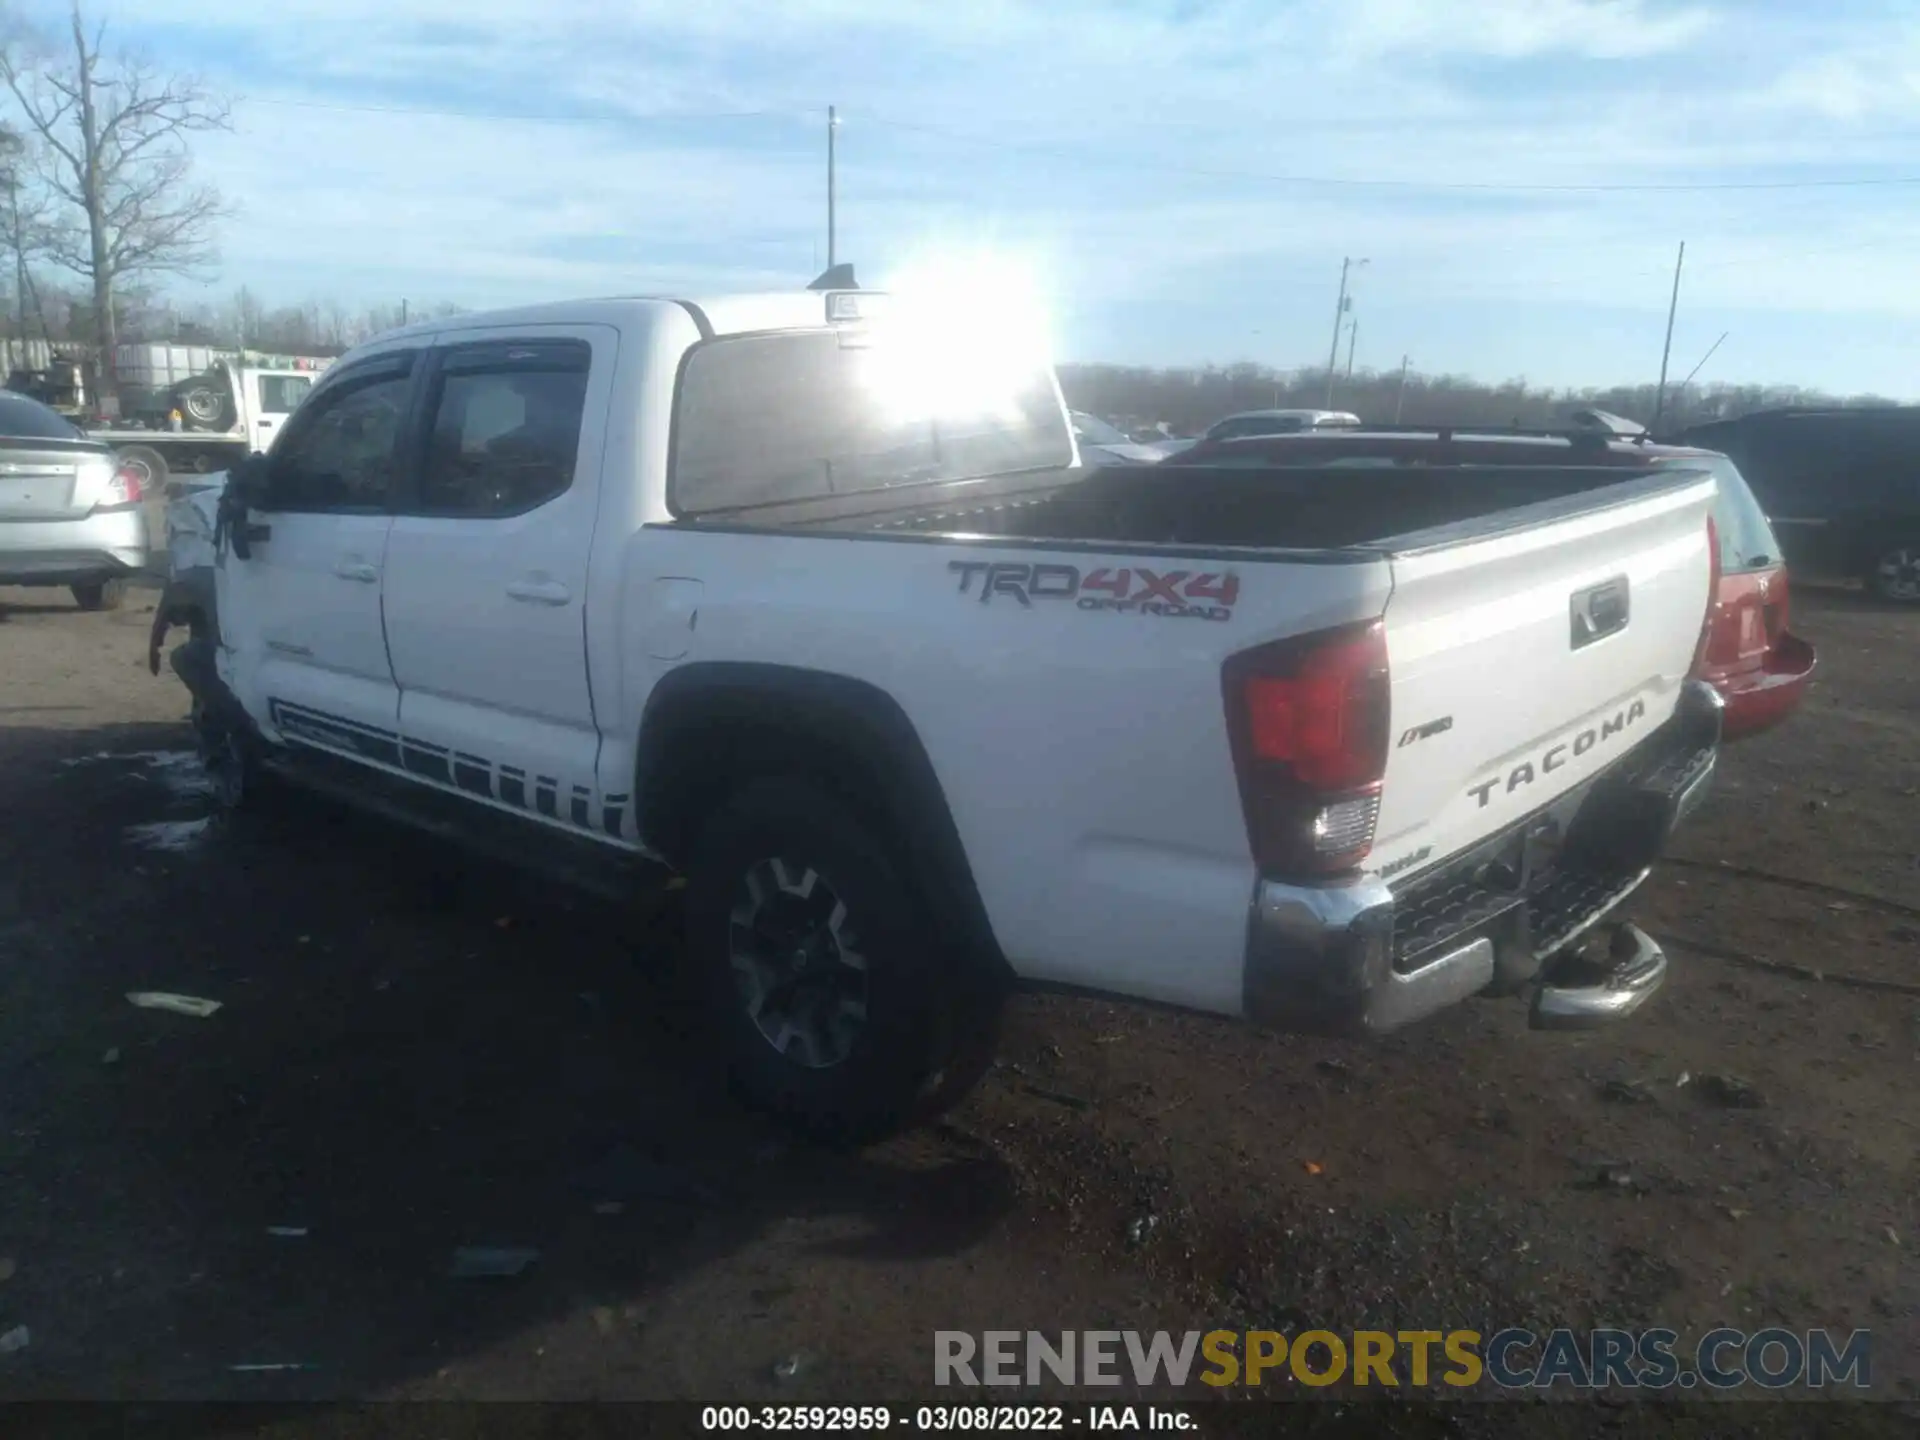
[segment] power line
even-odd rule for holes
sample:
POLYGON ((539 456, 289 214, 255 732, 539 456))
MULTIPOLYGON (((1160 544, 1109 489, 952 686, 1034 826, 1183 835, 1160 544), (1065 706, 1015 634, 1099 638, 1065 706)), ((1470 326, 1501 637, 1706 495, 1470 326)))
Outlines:
POLYGON ((365 105, 272 98, 242 97, 245 104, 346 113, 386 114, 412 117, 540 123, 592 124, 619 121, 634 123, 673 123, 775 118, 801 120, 815 113, 801 108, 697 112, 668 111, 633 114, 621 113, 468 111, 400 106, 365 105))
POLYGON ((1180 165, 1121 157, 1108 158, 1056 146, 1005 141, 869 114, 867 122, 894 129, 925 134, 988 148, 1160 173, 1300 186, 1493 193, 1690 193, 1899 187, 1920 184, 1920 176, 1859 177, 1766 181, 1681 182, 1587 182, 1529 183, 1442 181, 1272 173, 1180 165))

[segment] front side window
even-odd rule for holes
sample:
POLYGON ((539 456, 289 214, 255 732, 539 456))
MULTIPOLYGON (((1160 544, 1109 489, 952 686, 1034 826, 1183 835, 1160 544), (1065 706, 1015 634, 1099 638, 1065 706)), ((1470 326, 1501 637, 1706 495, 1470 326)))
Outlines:
POLYGON ((274 509, 301 511, 360 511, 385 509, 391 492, 396 468, 396 448, 411 385, 410 375, 388 368, 366 376, 344 379, 321 394, 273 454, 271 484, 274 509))
POLYGON ((586 343, 569 341, 475 347, 450 353, 432 389, 430 430, 420 486, 419 507, 423 513, 449 516, 498 517, 525 512, 564 493, 573 483, 591 355, 586 343))
POLYGON ((953 390, 927 384, 883 344, 857 343, 834 331, 734 336, 704 343, 688 354, 675 401, 671 490, 676 512, 694 514, 1069 465, 1072 439, 1049 368, 1008 366, 985 376, 968 371, 953 390))

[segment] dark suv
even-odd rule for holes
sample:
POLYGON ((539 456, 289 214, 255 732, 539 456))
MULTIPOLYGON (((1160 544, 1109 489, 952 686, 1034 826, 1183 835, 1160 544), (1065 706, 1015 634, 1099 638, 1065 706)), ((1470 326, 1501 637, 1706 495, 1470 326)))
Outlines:
POLYGON ((1920 605, 1920 407, 1769 410, 1689 429, 1675 438, 1681 443, 1719 451, 1734 459, 1776 528, 1789 563, 1801 574, 1862 580, 1874 594, 1886 601, 1920 605))

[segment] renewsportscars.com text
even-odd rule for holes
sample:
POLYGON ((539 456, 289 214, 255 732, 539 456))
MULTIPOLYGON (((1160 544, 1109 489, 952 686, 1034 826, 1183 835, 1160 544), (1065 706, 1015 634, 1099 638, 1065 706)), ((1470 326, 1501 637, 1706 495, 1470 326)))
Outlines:
POLYGON ((1870 1387, 1871 1332, 1713 1329, 1683 1348, 1678 1332, 1668 1329, 1556 1329, 1543 1335, 1514 1327, 1485 1335, 1473 1330, 1304 1331, 1290 1337, 1275 1331, 1235 1331, 935 1332, 934 1377, 937 1386, 1033 1386, 1051 1382, 1075 1386, 1255 1387, 1266 1384, 1438 1387, 1693 1389, 1870 1387))

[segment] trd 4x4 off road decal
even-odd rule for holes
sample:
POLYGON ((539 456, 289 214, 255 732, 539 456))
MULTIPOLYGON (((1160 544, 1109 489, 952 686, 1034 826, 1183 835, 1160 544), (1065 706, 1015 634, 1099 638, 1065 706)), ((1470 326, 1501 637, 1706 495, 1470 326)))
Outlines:
POLYGON ((1239 578, 1232 572, 1158 571, 1142 567, 1100 568, 1084 573, 1079 567, 1058 563, 1031 564, 977 561, 950 561, 949 570, 959 576, 959 593, 985 604, 999 597, 1030 609, 1035 601, 1073 601, 1079 609, 1220 621, 1230 621, 1239 590, 1239 578))

